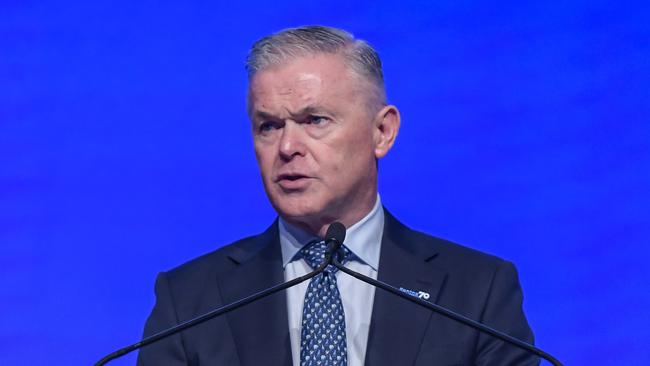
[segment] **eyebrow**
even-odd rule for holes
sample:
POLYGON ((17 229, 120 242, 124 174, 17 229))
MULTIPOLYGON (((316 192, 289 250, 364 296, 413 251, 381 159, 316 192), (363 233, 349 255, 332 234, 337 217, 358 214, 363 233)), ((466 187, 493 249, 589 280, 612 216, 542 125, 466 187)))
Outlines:
MULTIPOLYGON (((290 113, 290 117, 302 116, 311 114, 315 114, 326 113, 333 116, 335 114, 330 112, 325 112, 325 108, 317 106, 308 106, 303 108, 296 113, 290 113)), ((262 119, 278 119, 278 117, 270 113, 262 111, 256 111, 253 115, 262 119)))

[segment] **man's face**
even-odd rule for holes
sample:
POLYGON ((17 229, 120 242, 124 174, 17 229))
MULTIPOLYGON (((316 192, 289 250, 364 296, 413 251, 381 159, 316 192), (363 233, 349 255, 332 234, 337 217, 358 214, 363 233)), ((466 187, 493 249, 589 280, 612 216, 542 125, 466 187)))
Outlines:
POLYGON ((272 204, 281 216, 290 221, 306 227, 317 233, 331 221, 338 220, 347 225, 354 223, 370 210, 376 199, 376 147, 378 138, 374 120, 375 116, 369 112, 367 96, 369 86, 348 69, 340 55, 324 54, 288 60, 284 63, 261 71, 254 75, 250 83, 249 99, 255 150, 266 192, 272 204))

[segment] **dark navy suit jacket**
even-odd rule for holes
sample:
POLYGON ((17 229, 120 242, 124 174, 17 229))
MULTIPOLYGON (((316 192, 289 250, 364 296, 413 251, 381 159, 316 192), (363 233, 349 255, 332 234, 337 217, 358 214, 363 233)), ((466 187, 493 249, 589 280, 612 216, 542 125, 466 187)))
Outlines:
MULTIPOLYGON (((532 343, 533 336, 522 310, 522 294, 515 268, 510 262, 443 240, 410 230, 386 211, 378 278, 396 287, 428 292, 432 301, 521 339, 532 343)), ((262 234, 238 241, 159 275, 156 284, 156 304, 145 326, 146 336, 284 281, 280 244, 276 222, 262 234)), ((374 302, 365 365, 375 366, 384 365, 537 365, 539 360, 515 348, 377 288, 374 302)), ((263 365, 292 365, 285 292, 280 292, 142 349, 137 360, 139 366, 222 365, 244 366, 263 365)))

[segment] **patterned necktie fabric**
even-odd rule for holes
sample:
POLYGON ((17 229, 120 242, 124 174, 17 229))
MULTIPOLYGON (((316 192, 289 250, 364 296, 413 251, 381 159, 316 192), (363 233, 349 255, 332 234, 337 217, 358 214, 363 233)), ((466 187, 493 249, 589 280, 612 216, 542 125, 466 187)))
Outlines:
MULTIPOLYGON (((302 319, 300 362, 301 366, 347 366, 347 349, 344 311, 335 275, 338 269, 330 264, 323 272, 311 279, 305 296, 302 319)), ((324 241, 310 243, 301 250, 302 258, 313 268, 318 267, 324 259, 326 248, 324 241)), ((342 245, 341 250, 341 263, 345 263, 351 256, 351 251, 342 245)))

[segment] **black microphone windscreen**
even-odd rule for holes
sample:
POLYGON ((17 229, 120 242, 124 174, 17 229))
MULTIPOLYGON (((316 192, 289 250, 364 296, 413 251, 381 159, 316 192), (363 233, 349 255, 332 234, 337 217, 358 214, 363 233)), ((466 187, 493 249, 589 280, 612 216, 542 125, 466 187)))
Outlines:
POLYGON ((334 240, 341 244, 343 243, 346 235, 346 229, 344 225, 339 222, 333 222, 329 227, 326 233, 325 240, 327 242, 334 240))

